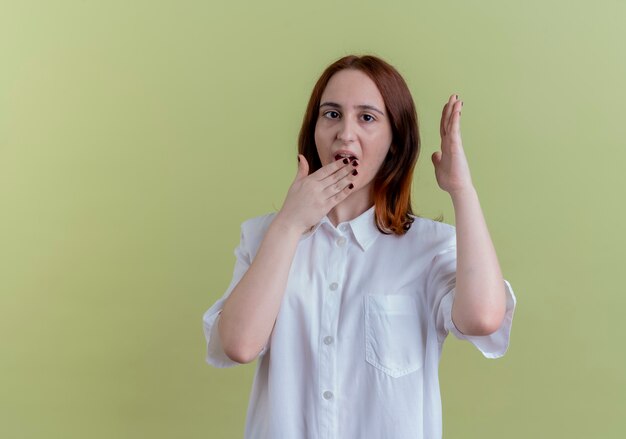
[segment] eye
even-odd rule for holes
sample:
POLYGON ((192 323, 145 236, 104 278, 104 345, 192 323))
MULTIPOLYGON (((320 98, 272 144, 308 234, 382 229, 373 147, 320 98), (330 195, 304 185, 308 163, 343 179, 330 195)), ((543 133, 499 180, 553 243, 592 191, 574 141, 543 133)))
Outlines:
POLYGON ((324 113, 324 116, 330 118, 330 119, 334 119, 337 117, 329 117, 326 115, 333 114, 338 115, 338 112, 331 110, 332 111, 328 111, 324 113))
POLYGON ((364 114, 363 117, 365 117, 370 118, 365 122, 370 122, 375 120, 375 119, 372 115, 368 114, 364 114))

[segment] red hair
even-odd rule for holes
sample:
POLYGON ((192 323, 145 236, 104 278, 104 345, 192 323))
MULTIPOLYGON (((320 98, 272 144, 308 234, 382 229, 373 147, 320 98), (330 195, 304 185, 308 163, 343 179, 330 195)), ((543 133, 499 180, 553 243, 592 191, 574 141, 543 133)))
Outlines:
POLYGON ((403 235, 411 226, 414 220, 411 204, 411 187, 413 171, 420 151, 420 138, 416 110, 411 94, 405 81, 395 68, 380 58, 369 55, 362 56, 348 55, 336 61, 326 68, 314 87, 304 117, 298 140, 298 151, 306 157, 309 164, 309 173, 315 172, 321 165, 314 138, 316 124, 319 116, 319 107, 322 94, 332 76, 343 69, 354 69, 365 73, 376 85, 383 98, 392 129, 392 142, 388 153, 373 181, 371 194, 375 204, 375 222, 378 229, 385 234, 403 235))

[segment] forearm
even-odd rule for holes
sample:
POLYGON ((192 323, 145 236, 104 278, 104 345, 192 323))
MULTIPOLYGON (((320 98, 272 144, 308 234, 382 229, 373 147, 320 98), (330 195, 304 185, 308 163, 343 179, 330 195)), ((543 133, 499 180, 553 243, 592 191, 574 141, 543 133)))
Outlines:
POLYGON ((256 357, 268 340, 277 317, 285 290, 290 269, 301 234, 282 222, 277 216, 270 225, 255 257, 247 271, 226 300, 218 321, 219 335, 226 354, 234 360, 243 363, 251 362, 256 357))
POLYGON ((472 187, 466 190, 451 194, 456 221, 457 257, 456 292, 452 310, 452 319, 456 327, 463 333, 469 335, 486 335, 495 331, 500 325, 504 316, 506 300, 504 282, 496 253, 480 205, 476 190, 472 187))

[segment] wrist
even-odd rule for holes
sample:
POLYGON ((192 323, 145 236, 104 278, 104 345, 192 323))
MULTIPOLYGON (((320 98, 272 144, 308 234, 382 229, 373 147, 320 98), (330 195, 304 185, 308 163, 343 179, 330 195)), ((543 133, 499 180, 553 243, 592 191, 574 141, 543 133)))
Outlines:
POLYGON ((282 216, 280 211, 275 217, 270 226, 275 229, 280 231, 282 233, 290 236, 299 237, 305 232, 304 228, 296 226, 290 221, 282 216))
POLYGON ((453 204, 471 198, 477 198, 477 192, 473 185, 467 187, 458 189, 453 191, 450 191, 449 194, 452 200, 453 204))

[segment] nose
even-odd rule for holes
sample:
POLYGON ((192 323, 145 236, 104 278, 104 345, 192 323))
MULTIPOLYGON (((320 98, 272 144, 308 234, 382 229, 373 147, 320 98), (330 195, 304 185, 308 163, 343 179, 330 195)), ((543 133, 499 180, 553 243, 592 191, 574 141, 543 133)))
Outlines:
POLYGON ((354 141, 356 136, 356 130, 355 123, 350 118, 346 117, 342 122, 339 127, 339 131, 338 132, 337 137, 342 143, 346 144, 350 143, 354 141))

